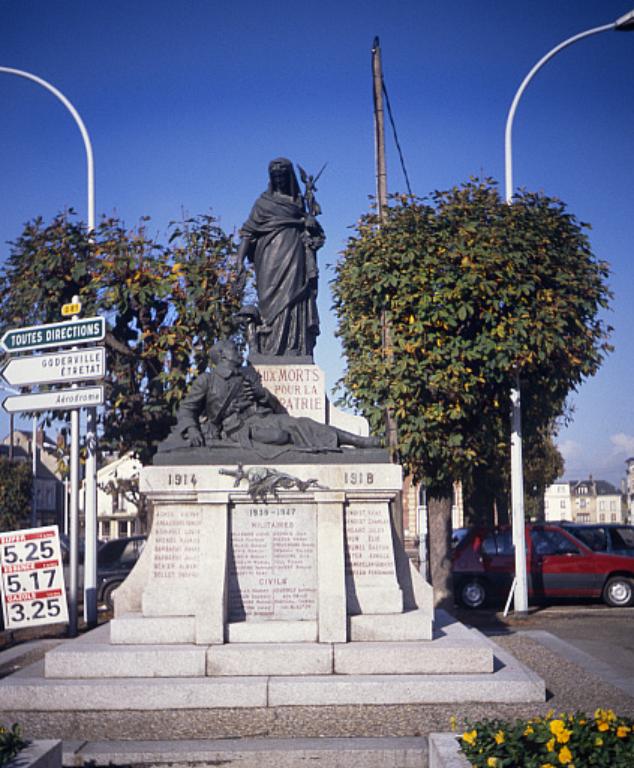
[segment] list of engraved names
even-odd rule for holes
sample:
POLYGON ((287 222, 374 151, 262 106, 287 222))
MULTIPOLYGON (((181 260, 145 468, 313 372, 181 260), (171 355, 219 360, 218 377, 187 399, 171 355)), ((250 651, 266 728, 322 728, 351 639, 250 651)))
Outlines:
POLYGON ((154 521, 155 533, 155 540, 153 562, 153 578, 160 579, 180 580, 185 579, 198 579, 200 575, 200 533, 202 521, 202 509, 191 506, 158 508, 154 521))
POLYGON ((313 504, 281 505, 237 504, 231 512, 231 545, 229 563, 229 620, 308 620, 316 618, 316 510, 313 504))
POLYGON ((346 574, 362 577, 393 576, 395 567, 391 537, 389 514, 385 505, 368 503, 363 505, 350 504, 346 509, 345 518, 346 552, 346 574))

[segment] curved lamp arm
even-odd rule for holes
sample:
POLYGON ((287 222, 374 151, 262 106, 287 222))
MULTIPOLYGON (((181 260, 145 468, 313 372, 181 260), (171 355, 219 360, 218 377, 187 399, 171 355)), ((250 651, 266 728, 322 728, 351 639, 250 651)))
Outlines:
POLYGON ((512 130, 515 113, 520 99, 531 80, 542 67, 561 50, 586 37, 606 31, 617 29, 618 22, 614 22, 587 30, 567 39, 552 49, 536 63, 523 80, 514 97, 507 117, 505 133, 505 184, 506 202, 511 204, 513 195, 512 141, 512 130))
POLYGON ((87 164, 87 188, 88 202, 87 221, 89 234, 93 232, 95 227, 95 193, 94 162, 92 146, 88 132, 81 117, 71 102, 56 88, 45 80, 28 72, 12 68, 0 66, 0 73, 12 74, 32 81, 44 87, 61 101, 71 114, 80 130, 85 147, 87 164))

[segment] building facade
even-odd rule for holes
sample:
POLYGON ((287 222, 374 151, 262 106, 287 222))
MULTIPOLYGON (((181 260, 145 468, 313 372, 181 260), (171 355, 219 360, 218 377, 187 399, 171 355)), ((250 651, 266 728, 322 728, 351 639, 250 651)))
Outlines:
POLYGON ((627 523, 627 510, 622 493, 608 482, 601 480, 594 480, 591 475, 587 480, 554 483, 546 489, 544 497, 545 517, 546 521, 568 521, 578 523, 627 523))

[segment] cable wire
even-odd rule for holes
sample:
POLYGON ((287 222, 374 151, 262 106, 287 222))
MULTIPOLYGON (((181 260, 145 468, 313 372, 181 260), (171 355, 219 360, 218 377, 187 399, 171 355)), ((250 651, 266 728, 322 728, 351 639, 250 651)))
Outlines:
POLYGON ((383 77, 381 82, 383 94, 384 94, 390 123, 392 127, 395 144, 397 149, 407 189, 409 195, 412 196, 412 192, 406 168, 403 154, 398 137, 398 136, 394 120, 388 93, 383 77))

